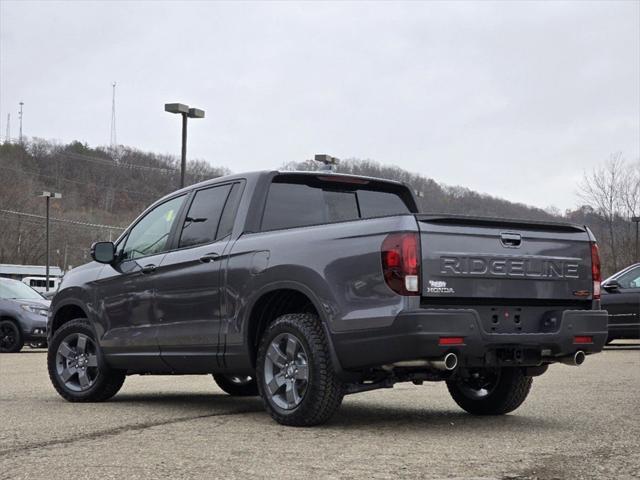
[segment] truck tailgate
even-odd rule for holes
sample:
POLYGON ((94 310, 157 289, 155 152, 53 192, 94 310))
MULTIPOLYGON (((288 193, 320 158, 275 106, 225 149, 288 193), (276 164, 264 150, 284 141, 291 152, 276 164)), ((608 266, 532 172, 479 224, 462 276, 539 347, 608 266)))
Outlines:
POLYGON ((589 231, 584 227, 569 224, 506 220, 470 217, 416 214, 421 238, 422 262, 422 295, 426 302, 459 304, 461 299, 493 303, 531 299, 535 302, 546 301, 586 301, 592 299, 591 248, 592 238, 589 231))

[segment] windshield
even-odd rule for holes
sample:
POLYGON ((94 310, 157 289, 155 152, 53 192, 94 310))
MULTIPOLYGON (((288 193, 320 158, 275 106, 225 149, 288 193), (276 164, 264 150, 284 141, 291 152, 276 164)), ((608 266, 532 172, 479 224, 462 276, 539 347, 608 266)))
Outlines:
POLYGON ((0 279, 0 298, 5 299, 36 299, 41 300, 43 297, 37 292, 30 287, 23 283, 15 280, 5 279, 0 279))

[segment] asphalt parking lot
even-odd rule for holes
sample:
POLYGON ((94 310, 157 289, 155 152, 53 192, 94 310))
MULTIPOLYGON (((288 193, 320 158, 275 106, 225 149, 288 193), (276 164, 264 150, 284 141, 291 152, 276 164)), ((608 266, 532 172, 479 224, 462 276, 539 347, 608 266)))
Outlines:
POLYGON ((221 392, 210 377, 129 377, 118 396, 104 404, 70 404, 58 397, 50 385, 46 372, 44 351, 25 349, 24 353, 0 355, 0 479, 157 478, 439 478, 505 479, 640 478, 640 342, 618 342, 602 354, 588 358, 583 367, 553 366, 546 375, 535 380, 532 393, 521 409, 505 417, 475 418, 458 409, 442 384, 408 385, 346 397, 340 412, 327 426, 305 429, 280 427, 264 413, 259 399, 235 399, 221 392))

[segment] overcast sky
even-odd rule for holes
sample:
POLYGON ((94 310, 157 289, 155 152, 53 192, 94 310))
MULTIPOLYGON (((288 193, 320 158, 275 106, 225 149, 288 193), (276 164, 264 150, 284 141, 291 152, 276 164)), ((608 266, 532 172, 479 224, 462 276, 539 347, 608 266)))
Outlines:
POLYGON ((17 102, 24 101, 24 134, 67 142, 76 139, 95 145, 109 144, 112 80, 117 82, 117 143, 161 153, 179 154, 179 117, 163 112, 163 103, 177 100, 206 110, 206 118, 189 123, 189 156, 240 171, 280 167, 284 162, 308 159, 317 153, 376 160, 414 171, 443 182, 542 207, 573 208, 578 202, 575 185, 584 170, 603 162, 612 152, 622 151, 628 160, 640 158, 640 1, 568 2, 283 3, 143 2, 22 2, 2 0, 0 7, 0 135, 4 136, 7 112, 11 112, 11 136, 17 136, 17 102))

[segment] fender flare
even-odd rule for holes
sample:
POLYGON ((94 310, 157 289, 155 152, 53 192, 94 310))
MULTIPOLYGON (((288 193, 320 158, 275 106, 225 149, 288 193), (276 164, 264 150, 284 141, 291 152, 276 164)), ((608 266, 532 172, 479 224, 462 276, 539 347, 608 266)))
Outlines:
MULTIPOLYGON (((317 312, 328 343, 329 351, 333 367, 337 375, 343 380, 347 381, 353 376, 343 369, 336 352, 331 331, 326 317, 326 313, 322 303, 312 289, 302 283, 289 280, 282 280, 269 283, 263 286, 255 292, 252 301, 248 304, 244 320, 245 324, 249 326, 249 320, 255 306, 264 295, 277 290, 294 290, 306 296, 311 302, 317 312)), ((245 341, 250 345, 249 332, 249 328, 247 328, 245 341)))

